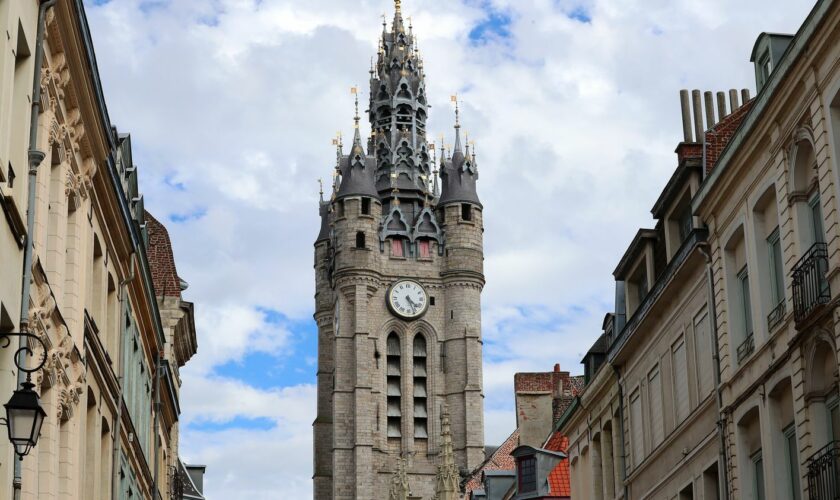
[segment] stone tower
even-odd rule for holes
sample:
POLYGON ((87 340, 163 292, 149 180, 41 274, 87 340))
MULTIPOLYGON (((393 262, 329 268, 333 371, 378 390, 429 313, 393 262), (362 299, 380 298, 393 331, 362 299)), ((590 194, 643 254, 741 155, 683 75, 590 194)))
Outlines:
POLYGON ((314 494, 316 499, 385 499, 402 458, 412 498, 434 498, 438 465, 442 461, 441 408, 448 407, 455 466, 469 471, 484 460, 481 326, 480 297, 483 286, 483 208, 476 193, 477 166, 468 144, 462 145, 456 106, 455 143, 449 155, 442 149, 438 162, 425 132, 428 107, 423 67, 410 25, 405 25, 399 0, 390 30, 384 24, 378 54, 370 73, 370 138, 362 139, 359 129, 358 97, 354 138, 347 155, 340 140, 331 198, 320 202, 321 228, 315 244, 316 294, 316 320, 318 328, 318 408, 314 428, 314 494))

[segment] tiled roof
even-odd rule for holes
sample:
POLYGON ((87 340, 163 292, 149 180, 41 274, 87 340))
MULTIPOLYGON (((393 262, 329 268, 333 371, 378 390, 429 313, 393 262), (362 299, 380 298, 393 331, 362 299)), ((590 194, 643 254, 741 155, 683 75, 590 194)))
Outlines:
POLYGON ((180 279, 177 273, 171 242, 167 229, 146 210, 145 216, 149 240, 147 252, 156 297, 181 297, 180 279))
MULTIPOLYGON (((549 474, 548 479, 551 494, 555 497, 571 497, 570 476, 569 463, 568 459, 562 459, 549 474)), ((569 441, 567 437, 556 431, 549 439, 544 448, 550 451, 566 452, 569 441)))
POLYGON ((515 470, 515 461, 510 453, 519 445, 519 430, 517 429, 508 437, 482 465, 473 472, 465 487, 465 500, 469 498, 471 490, 482 489, 481 478, 483 471, 494 470, 515 470))

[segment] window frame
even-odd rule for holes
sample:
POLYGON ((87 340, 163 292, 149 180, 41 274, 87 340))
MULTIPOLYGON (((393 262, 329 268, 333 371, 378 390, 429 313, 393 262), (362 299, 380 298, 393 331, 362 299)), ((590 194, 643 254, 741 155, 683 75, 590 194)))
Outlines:
POLYGON ((763 465, 763 458, 762 449, 760 448, 750 456, 750 461, 752 465, 753 493, 755 500, 766 500, 765 479, 763 465))
POLYGON ((537 458, 533 454, 517 458, 517 470, 518 474, 517 483, 519 493, 531 493, 537 491, 537 458), (528 481, 526 484, 526 476, 524 467, 527 464, 530 470, 528 472, 528 481))
POLYGON ((785 441, 785 445, 787 468, 790 475, 791 494, 793 500, 801 500, 801 486, 799 474, 799 464, 798 441, 796 433, 796 426, 794 422, 785 427, 782 431, 785 441))
POLYGON ((749 284, 749 271, 748 266, 746 263, 736 275, 738 281, 739 289, 739 297, 741 304, 741 314, 743 315, 742 336, 741 343, 754 333, 754 327, 752 317, 752 305, 751 292, 749 284))
POLYGON ((780 235, 780 228, 777 226, 767 239, 768 260, 770 276, 772 306, 775 307, 785 300, 784 267, 780 235))

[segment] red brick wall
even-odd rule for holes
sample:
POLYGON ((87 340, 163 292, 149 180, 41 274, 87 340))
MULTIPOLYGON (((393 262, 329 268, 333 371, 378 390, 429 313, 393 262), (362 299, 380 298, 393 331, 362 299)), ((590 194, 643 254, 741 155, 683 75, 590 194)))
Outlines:
POLYGON ((726 117, 705 133, 706 149, 706 155, 705 170, 706 174, 710 173, 714 168, 722 153, 729 143, 751 108, 754 100, 750 100, 741 107, 726 117))
POLYGON ((149 240, 149 246, 147 251, 156 297, 180 297, 181 293, 180 282, 175 264, 171 242, 166 228, 147 211, 145 215, 149 240))

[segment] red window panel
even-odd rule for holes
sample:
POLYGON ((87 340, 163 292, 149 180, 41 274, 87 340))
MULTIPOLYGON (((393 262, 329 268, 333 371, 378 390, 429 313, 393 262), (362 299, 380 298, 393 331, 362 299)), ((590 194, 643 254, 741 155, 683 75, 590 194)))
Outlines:
POLYGON ((419 254, 421 258, 431 258, 430 241, 425 240, 421 240, 418 244, 419 250, 419 254))
POLYGON ((399 239, 391 239, 392 253, 392 257, 404 257, 403 242, 399 239))

